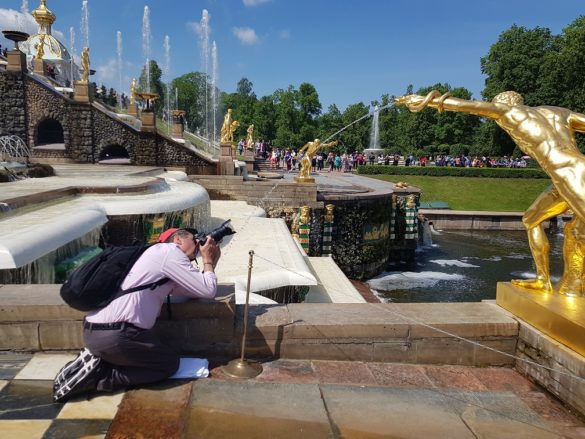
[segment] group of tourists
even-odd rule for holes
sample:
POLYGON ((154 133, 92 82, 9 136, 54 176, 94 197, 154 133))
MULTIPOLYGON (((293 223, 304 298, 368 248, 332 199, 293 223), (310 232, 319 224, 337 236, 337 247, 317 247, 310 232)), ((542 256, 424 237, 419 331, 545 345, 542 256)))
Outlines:
POLYGON ((382 165, 391 165, 396 166, 400 165, 409 166, 425 166, 432 163, 436 166, 463 167, 474 167, 481 168, 485 167, 512 168, 527 168, 527 157, 512 157, 504 156, 500 158, 493 158, 485 156, 476 156, 472 158, 468 155, 463 154, 459 155, 446 155, 440 154, 435 157, 431 155, 427 156, 426 155, 416 158, 411 154, 406 156, 402 156, 398 154, 380 154, 376 156, 373 153, 368 156, 368 164, 373 165, 377 164, 382 165))

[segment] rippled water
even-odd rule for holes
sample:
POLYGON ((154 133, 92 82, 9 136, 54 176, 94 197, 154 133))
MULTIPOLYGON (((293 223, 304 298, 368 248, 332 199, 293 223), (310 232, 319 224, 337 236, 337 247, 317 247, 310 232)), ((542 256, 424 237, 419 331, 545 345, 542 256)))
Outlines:
MULTIPOLYGON (((484 299, 495 299, 497 282, 510 280, 516 278, 529 278, 534 276, 534 267, 525 232, 461 231, 452 231, 433 236, 433 245, 418 250, 416 264, 408 266, 396 266, 395 271, 387 272, 369 281, 370 286, 379 293, 381 299, 391 302, 461 302, 480 301, 484 299)), ((550 233, 549 238, 551 246, 551 271, 554 282, 559 280, 562 270, 562 235, 550 233)))

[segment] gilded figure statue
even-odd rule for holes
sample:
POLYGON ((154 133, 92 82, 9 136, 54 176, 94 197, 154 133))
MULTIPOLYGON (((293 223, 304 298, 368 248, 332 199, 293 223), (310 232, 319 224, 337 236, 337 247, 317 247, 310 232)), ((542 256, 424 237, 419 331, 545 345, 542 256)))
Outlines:
POLYGON ((539 196, 523 215, 523 222, 527 230, 529 244, 536 268, 536 279, 513 280, 512 285, 547 293, 554 291, 550 276, 549 259, 549 242, 543 227, 543 223, 569 210, 573 211, 573 219, 565 226, 563 249, 564 270, 563 275, 557 287, 560 294, 572 296, 583 296, 585 292, 584 264, 585 260, 585 157, 576 146, 575 132, 585 132, 585 115, 561 107, 547 106, 532 107, 524 105, 522 95, 512 91, 500 93, 490 102, 460 99, 433 91, 426 96, 410 95, 396 98, 396 105, 405 105, 413 112, 420 111, 427 107, 435 108, 439 111, 450 111, 467 113, 492 119, 507 132, 523 152, 535 159, 552 180, 552 185, 539 196))
POLYGON ((89 77, 90 69, 89 51, 89 47, 85 47, 82 52, 81 56, 82 78, 82 82, 87 82, 89 77))
POLYGON ((300 164, 301 168, 299 174, 299 178, 303 178, 307 179, 310 177, 310 173, 312 166, 312 161, 315 156, 317 152, 320 148, 337 146, 338 142, 336 141, 325 143, 321 143, 320 139, 315 139, 314 141, 306 143, 299 151, 299 154, 304 153, 303 157, 300 164))
POLYGON ((252 149, 253 147, 254 142, 253 140, 254 124, 251 124, 247 129, 246 147, 249 149, 252 149))
POLYGON ((45 53, 44 50, 45 40, 46 34, 42 34, 40 37, 39 44, 38 42, 37 48, 37 52, 35 58, 38 59, 43 59, 45 53))
POLYGON ((136 100, 136 80, 137 79, 133 78, 130 85, 130 104, 135 104, 136 100))
POLYGON ((233 140, 233 131, 231 131, 232 127, 233 118, 232 117, 232 110, 230 107, 225 115, 223 123, 221 128, 220 135, 220 143, 231 143, 233 140))
POLYGON ((309 206, 302 206, 300 209, 299 225, 306 225, 310 224, 310 210, 309 206))

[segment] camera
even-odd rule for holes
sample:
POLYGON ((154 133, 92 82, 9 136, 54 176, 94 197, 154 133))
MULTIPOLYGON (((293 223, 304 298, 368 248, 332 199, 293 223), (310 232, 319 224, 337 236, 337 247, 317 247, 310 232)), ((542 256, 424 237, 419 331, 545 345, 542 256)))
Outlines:
POLYGON ((220 242, 224 237, 236 233, 230 226, 231 219, 229 219, 223 223, 215 229, 211 231, 211 232, 207 234, 204 232, 198 233, 195 237, 201 246, 205 245, 208 237, 212 237, 216 242, 220 242))

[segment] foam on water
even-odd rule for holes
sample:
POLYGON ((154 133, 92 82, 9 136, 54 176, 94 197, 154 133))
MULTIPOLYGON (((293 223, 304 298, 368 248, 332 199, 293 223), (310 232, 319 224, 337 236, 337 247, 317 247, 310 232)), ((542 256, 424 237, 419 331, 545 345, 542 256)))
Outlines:
POLYGON ((452 274, 430 271, 424 271, 419 273, 413 272, 385 272, 375 278, 371 279, 367 282, 371 288, 379 290, 389 291, 407 289, 431 287, 444 280, 451 281, 464 280, 465 276, 458 274, 452 274))
POLYGON ((480 266, 467 263, 462 261, 456 260, 444 260, 440 259, 442 260, 430 260, 429 262, 437 264, 443 267, 448 266, 454 266, 464 268, 480 268, 480 266))

